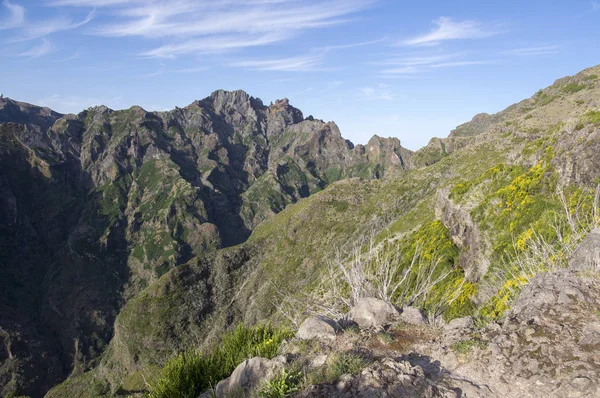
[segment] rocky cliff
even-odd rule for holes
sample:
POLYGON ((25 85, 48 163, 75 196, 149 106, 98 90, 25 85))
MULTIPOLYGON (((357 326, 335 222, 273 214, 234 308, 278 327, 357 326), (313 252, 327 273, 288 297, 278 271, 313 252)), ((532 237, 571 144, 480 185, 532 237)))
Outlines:
POLYGON ((101 105, 74 115, 61 115, 53 111, 5 98, 0 99, 0 256, 2 302, 2 367, 0 385, 38 396, 69 374, 77 374, 94 366, 113 335, 113 322, 123 304, 172 268, 185 263, 196 256, 243 242, 258 224, 287 206, 324 188, 330 183, 348 177, 380 178, 390 171, 405 168, 411 155, 396 139, 375 138, 366 146, 354 146, 342 137, 336 124, 305 117, 285 99, 268 106, 242 91, 216 91, 209 97, 169 112, 149 112, 139 107, 115 111, 101 105))

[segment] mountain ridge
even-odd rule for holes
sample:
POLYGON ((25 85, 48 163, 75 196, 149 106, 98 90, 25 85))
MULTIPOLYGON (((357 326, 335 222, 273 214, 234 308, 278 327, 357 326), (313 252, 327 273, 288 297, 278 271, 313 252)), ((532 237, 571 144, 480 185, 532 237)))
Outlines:
MULTIPOLYGON (((599 145, 595 115, 599 100, 597 66, 546 89, 502 113, 479 118, 450 137, 432 139, 429 145, 413 153, 402 148, 398 140, 373 137, 365 147, 344 141, 336 125, 305 116, 284 99, 267 106, 243 92, 216 91, 210 97, 168 112, 147 112, 139 107, 114 111, 102 106, 64 117, 21 102, 0 107, 0 244, 5 278, 0 304, 11 320, 3 317, 0 386, 38 396, 70 374, 71 378, 47 396, 65 396, 64 387, 86 391, 92 379, 113 391, 143 389, 137 378, 161 366, 175 353, 212 344, 223 330, 238 322, 254 323, 278 317, 273 301, 279 293, 298 294, 312 286, 337 252, 346 253, 353 242, 370 233, 383 241, 411 242, 417 236, 446 246, 445 264, 452 272, 453 281, 475 286, 483 277, 474 255, 497 261, 508 231, 493 231, 475 215, 467 224, 456 218, 475 205, 488 212, 480 195, 490 195, 490 203, 498 202, 483 171, 497 169, 497 183, 511 183, 510 177, 538 178, 540 202, 554 180, 589 188, 597 178, 599 145), (45 131, 41 125, 7 122, 7 117, 21 107, 33 110, 31 119, 53 124, 45 131)), ((481 297, 469 296, 455 314, 466 314, 481 297)), ((526 233, 523 220, 514 233, 526 233)))
POLYGON ((346 176, 360 175, 366 178, 380 178, 410 154, 395 140, 375 139, 370 152, 343 139, 336 125, 311 118, 305 120, 301 112, 283 99, 268 107, 242 91, 228 92, 221 90, 204 99, 168 112, 148 112, 138 106, 116 111, 100 105, 75 114, 62 115, 51 110, 6 98, 0 99, 0 201, 3 205, 2 248, 6 313, 11 313, 17 322, 0 325, 7 330, 6 345, 18 348, 19 334, 29 336, 21 354, 27 364, 38 361, 31 349, 35 344, 47 346, 46 362, 52 370, 40 379, 28 376, 33 387, 27 391, 36 396, 69 373, 78 373, 94 365, 110 339, 115 316, 124 303, 171 268, 189 261, 194 256, 244 242, 257 224, 293 203, 346 176), (50 353, 58 348, 59 355, 50 353))

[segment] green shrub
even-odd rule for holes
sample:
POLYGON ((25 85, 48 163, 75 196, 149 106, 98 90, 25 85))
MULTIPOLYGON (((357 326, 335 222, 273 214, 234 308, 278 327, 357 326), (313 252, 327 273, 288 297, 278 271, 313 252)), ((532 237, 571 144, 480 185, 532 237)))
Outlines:
POLYGON ((475 347, 482 349, 486 347, 486 343, 478 339, 471 339, 457 342, 451 345, 450 347, 455 353, 463 355, 469 354, 475 347))
POLYGON ((341 375, 348 374, 354 374, 358 373, 367 366, 368 366, 369 362, 361 356, 355 353, 347 352, 343 353, 334 354, 330 363, 327 367, 326 372, 327 380, 332 381, 338 380, 341 375))
POLYGON ((204 391, 216 385, 219 381, 228 377, 238 364, 248 358, 258 356, 272 359, 278 352, 281 342, 293 335, 289 331, 266 326, 249 327, 244 325, 238 325, 235 329, 223 336, 221 345, 211 352, 205 355, 193 351, 181 353, 169 361, 163 369, 161 375, 155 382, 150 384, 150 398, 169 398, 173 397, 194 398, 204 391))
POLYGON ((584 85, 580 85, 576 83, 571 83, 566 85, 561 88, 561 92, 568 94, 572 94, 580 91, 586 88, 588 86, 584 85))
POLYGON ((358 354, 350 352, 337 352, 331 355, 324 367, 313 370, 306 375, 305 385, 315 385, 325 383, 332 383, 338 380, 343 374, 356 374, 369 365, 370 362, 358 354))
POLYGON ((588 122, 593 124, 596 125, 600 125, 600 111, 588 111, 584 116, 588 122))
POLYGON ((267 381, 259 393, 259 397, 268 398, 281 398, 286 397, 299 390, 299 386, 301 382, 301 372, 288 372, 284 369, 280 375, 271 380, 267 381))

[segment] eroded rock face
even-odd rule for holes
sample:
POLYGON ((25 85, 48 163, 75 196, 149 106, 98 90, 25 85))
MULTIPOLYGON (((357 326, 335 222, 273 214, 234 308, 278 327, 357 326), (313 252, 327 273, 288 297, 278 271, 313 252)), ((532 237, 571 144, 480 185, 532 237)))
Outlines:
POLYGON ((349 314, 350 318, 359 325, 359 327, 364 329, 371 328, 380 328, 388 325, 398 318, 399 312, 397 308, 391 304, 379 299, 373 298, 364 298, 359 300, 351 310, 349 314))
POLYGON ((438 217, 448 229, 454 243, 460 248, 459 265, 465 272, 467 279, 474 282, 480 279, 487 271, 489 267, 489 256, 486 256, 486 248, 484 238, 477 225, 473 220, 470 214, 471 206, 460 206, 454 203, 449 197, 449 189, 443 189, 438 192, 435 210, 437 219, 438 217))
POLYGON ((216 389, 216 398, 224 398, 234 396, 248 396, 258 388, 259 388, 261 383, 276 376, 282 371, 286 361, 285 357, 277 357, 271 360, 259 357, 255 357, 247 360, 238 365, 230 377, 218 383, 216 389))
POLYGON ((344 375, 334 384, 326 384, 313 386, 309 389, 300 393, 296 397, 339 397, 408 397, 439 398, 478 397, 483 396, 479 387, 471 386, 468 394, 466 389, 453 388, 448 381, 444 380, 439 368, 435 372, 418 364, 412 364, 409 360, 385 358, 372 364, 357 375, 344 375))
POLYGON ((593 270, 600 271, 600 229, 595 229, 583 240, 569 260, 569 268, 576 270, 593 270))
POLYGON ((452 370, 459 376, 487 384, 495 397, 591 397, 600 395, 600 358, 597 354, 600 347, 600 329, 597 312, 600 307, 600 284, 598 279, 584 277, 574 271, 563 270, 558 272, 538 275, 525 287, 502 325, 491 324, 481 336, 487 342, 487 348, 476 353, 468 363, 452 370))

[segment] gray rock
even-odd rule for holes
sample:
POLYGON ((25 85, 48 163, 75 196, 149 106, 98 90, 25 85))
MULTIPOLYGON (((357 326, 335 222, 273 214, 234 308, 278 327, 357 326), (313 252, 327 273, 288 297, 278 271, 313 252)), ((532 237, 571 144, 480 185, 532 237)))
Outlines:
POLYGON ((282 371, 286 362, 285 357, 277 357, 271 360, 259 357, 255 357, 245 361, 238 365, 229 378, 221 381, 217 384, 215 394, 217 398, 227 397, 236 394, 243 396, 248 396, 251 392, 256 390, 264 380, 270 379, 282 371))
POLYGON ((339 325, 333 320, 323 316, 311 317, 306 319, 301 325, 296 334, 296 338, 303 340, 317 339, 322 340, 335 340, 336 334, 340 329, 339 325))
POLYGON ((596 346, 600 346, 600 322, 592 322, 586 326, 583 330, 583 335, 580 341, 579 340, 579 345, 596 346))
POLYGON ((435 209, 436 215, 448 229, 451 236, 452 240, 460 249, 459 261, 460 267, 464 270, 468 280, 473 281, 477 280, 486 274, 490 264, 489 260, 486 254, 488 244, 480 230, 477 223, 472 220, 471 215, 472 208, 468 206, 462 206, 455 203, 449 198, 450 189, 441 189, 437 194, 435 209))
POLYGON ((317 368, 323 366, 327 360, 328 359, 328 355, 322 354, 323 355, 318 355, 310 362, 309 367, 313 368, 317 368))
POLYGON ((459 341, 468 339, 468 337, 472 332, 474 327, 474 323, 471 317, 465 317, 463 318, 458 318, 454 319, 447 324, 443 328, 443 335, 445 344, 450 345, 454 343, 459 341))
POLYGON ((471 317, 465 317, 461 318, 456 318, 452 320, 446 325, 444 327, 444 331, 448 332, 449 331, 459 330, 464 329, 471 329, 474 327, 474 323, 471 317))
POLYGON ((461 380, 453 380, 452 385, 442 378, 438 376, 440 371, 435 368, 435 364, 427 363, 422 364, 427 367, 427 371, 420 365, 404 360, 388 358, 381 358, 357 374, 352 375, 348 374, 342 375, 337 382, 316 385, 294 396, 298 398, 323 397, 345 398, 350 397, 417 397, 426 398, 489 397, 486 390, 474 384, 466 383, 461 380))
POLYGON ((416 325, 423 325, 427 323, 427 320, 425 316, 422 311, 417 308, 408 306, 409 307, 403 307, 400 317, 401 320, 406 323, 416 325))
POLYGON ((600 270, 600 229, 595 229, 582 241, 569 260, 569 268, 575 270, 584 270, 589 269, 600 270))
POLYGON ((388 325, 398 318, 399 312, 397 308, 391 304, 379 299, 373 298, 364 298, 359 300, 351 310, 349 314, 352 320, 358 324, 360 328, 379 328, 388 325))

